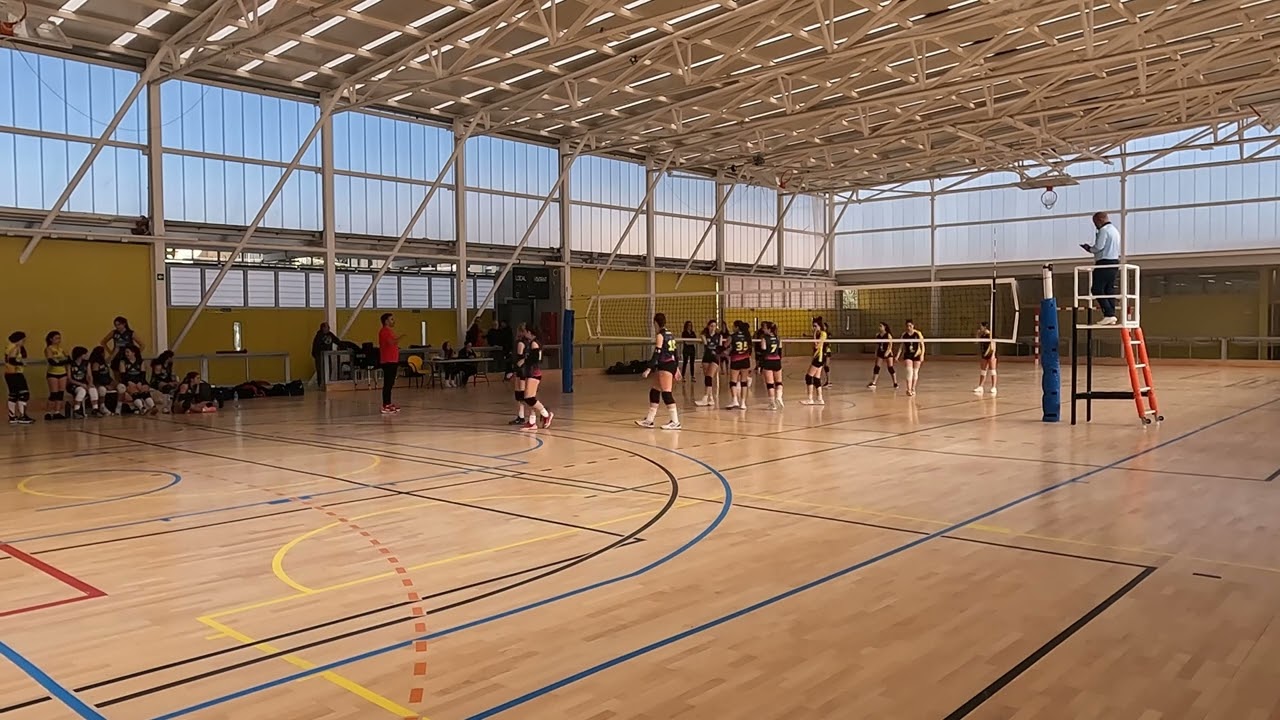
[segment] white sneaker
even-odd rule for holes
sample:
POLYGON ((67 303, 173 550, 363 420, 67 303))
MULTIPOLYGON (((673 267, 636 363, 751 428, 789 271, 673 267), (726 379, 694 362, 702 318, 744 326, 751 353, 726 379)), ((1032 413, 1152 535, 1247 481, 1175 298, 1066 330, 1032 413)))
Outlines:
POLYGON ((727 410, 737 409, 740 407, 739 403, 736 401, 734 401, 727 405, 723 408, 727 410))
POLYGON ((776 402, 772 401, 767 405, 767 409, 773 411, 778 409, 776 402))
POLYGON ((783 398, 777 396, 776 400, 776 404, 779 409, 783 408, 784 406, 783 398))
POLYGON ((661 429, 668 430, 679 430, 682 428, 681 424, 677 421, 670 421, 661 426, 661 429))
POLYGON ((999 393, 998 392, 997 388, 993 386, 990 390, 989 392, 991 396, 995 396, 999 393))
POLYGON ((704 407, 712 405, 715 401, 710 398, 704 397, 703 399, 695 401, 695 405, 700 407, 704 407))
POLYGON ((973 389, 974 393, 979 395, 983 394, 984 390, 984 386, 978 386, 973 389))
POLYGON ((1098 325, 1105 326, 1114 325, 1118 323, 1118 319, 1114 316, 1110 316, 1108 317, 1104 317, 1099 320, 1098 325))
POLYGON ((645 419, 637 420, 634 422, 637 426, 645 428, 651 428, 655 427, 655 422, 651 420, 645 419))
POLYGON ((801 404, 804 405, 811 406, 819 404, 819 403, 811 399, 806 399, 801 401, 801 404))

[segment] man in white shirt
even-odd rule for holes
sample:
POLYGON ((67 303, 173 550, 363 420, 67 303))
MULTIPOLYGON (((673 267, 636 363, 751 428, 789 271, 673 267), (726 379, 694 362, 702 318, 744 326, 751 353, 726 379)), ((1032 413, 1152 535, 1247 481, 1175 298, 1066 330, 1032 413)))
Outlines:
MULTIPOLYGON (((1116 295, 1119 268, 1120 236, 1118 229, 1110 223, 1108 216, 1105 212, 1097 212, 1091 217, 1097 231, 1093 244, 1081 244, 1082 248, 1094 256, 1095 269, 1092 274, 1091 294, 1096 296, 1101 295, 1116 295)), ((1117 323, 1115 297, 1097 298, 1097 302, 1102 311, 1103 315, 1098 325, 1112 325, 1117 323)))

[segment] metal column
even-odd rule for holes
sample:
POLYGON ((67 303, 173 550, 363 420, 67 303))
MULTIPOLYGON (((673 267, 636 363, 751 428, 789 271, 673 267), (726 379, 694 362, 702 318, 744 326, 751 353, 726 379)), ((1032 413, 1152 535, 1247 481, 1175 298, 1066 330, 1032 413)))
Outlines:
POLYGON ((321 135, 322 233, 324 244, 323 284, 324 288, 324 316, 331 332, 337 333, 336 262, 336 201, 334 167, 334 134, 331 116, 324 119, 321 135))
POLYGON ((168 309, 166 245, 163 239, 166 234, 165 225, 162 128, 163 124, 161 109, 160 86, 156 83, 149 83, 147 88, 146 103, 148 123, 147 156, 149 211, 151 234, 157 238, 152 247, 152 308, 153 348, 158 352, 168 348, 169 344, 167 317, 168 309))
MULTIPOLYGON (((455 121, 453 126, 454 154, 455 160, 453 164, 454 182, 455 241, 457 257, 455 268, 455 293, 456 337, 459 341, 465 337, 469 327, 467 310, 468 306, 468 279, 467 237, 468 227, 466 209, 465 145, 471 133, 471 128, 465 127, 461 121, 455 121)), ((478 317, 483 308, 476 308, 478 317)))

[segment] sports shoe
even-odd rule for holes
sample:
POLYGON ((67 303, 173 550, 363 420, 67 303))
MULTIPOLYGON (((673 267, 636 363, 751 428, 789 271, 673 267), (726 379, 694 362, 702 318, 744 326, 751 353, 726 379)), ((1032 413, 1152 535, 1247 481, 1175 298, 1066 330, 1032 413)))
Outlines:
POLYGON ((914 390, 908 390, 907 393, 908 396, 915 396, 915 394, 916 394, 914 390))
POLYGON ((508 422, 508 425, 521 425, 525 424, 525 418, 517 416, 508 422))
POLYGON ((992 387, 989 392, 991 396, 995 396, 999 393, 996 387, 992 387))
POLYGON ((767 404, 767 409, 772 411, 777 410, 777 406, 776 402, 772 401, 767 404))
POLYGON ((714 404, 714 400, 708 397, 705 397, 702 399, 694 402, 695 406, 704 407, 710 406, 714 404))
POLYGON ((978 386, 973 389, 973 393, 980 395, 984 393, 984 387, 982 386, 978 386))
POLYGON ((542 426, 544 428, 550 428, 554 417, 554 413, 548 411, 548 414, 544 417, 541 418, 542 426))
POLYGON ((781 409, 782 408, 784 407, 784 403, 783 398, 779 396, 779 397, 776 398, 776 402, 777 408, 781 409))
POLYGON ((29 416, 24 414, 17 419, 17 424, 29 425, 35 423, 35 420, 29 416))
POLYGON ((636 420, 635 423, 637 426, 645 428, 654 428, 656 423, 652 420, 644 419, 636 420))
POLYGON ((14 425, 18 424, 19 420, 17 416, 13 415, 9 415, 9 424, 14 425))
POLYGON ((536 420, 530 422, 526 422, 520 429, 524 431, 536 431, 538 427, 536 420))
POLYGON ((1098 325, 1105 326, 1114 325, 1118 323, 1118 319, 1114 316, 1105 316, 1099 320, 1098 325))
POLYGON ((737 409, 741 407, 737 401, 734 401, 724 407, 724 409, 728 410, 737 409))
POLYGON ((877 386, 875 382, 871 382, 873 383, 869 383, 866 387, 870 389, 876 389, 877 386))
POLYGON ((381 409, 381 415, 391 415, 395 414, 399 411, 391 405, 384 405, 381 409))
POLYGON ((670 421, 661 426, 661 429, 668 430, 679 430, 682 428, 681 424, 677 421, 670 421))

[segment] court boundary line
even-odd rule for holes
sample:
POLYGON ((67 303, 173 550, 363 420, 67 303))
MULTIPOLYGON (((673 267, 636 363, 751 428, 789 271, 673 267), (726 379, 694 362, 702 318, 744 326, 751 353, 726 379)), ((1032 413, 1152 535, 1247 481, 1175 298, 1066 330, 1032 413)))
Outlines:
POLYGON ((166 470, 127 468, 99 468, 97 469, 78 469, 57 471, 27 475, 16 487, 19 492, 34 496, 56 498, 85 500, 82 502, 72 503, 40 508, 36 508, 34 512, 44 512, 127 500, 150 495, 164 491, 181 483, 183 479, 181 474, 166 470), (155 488, 126 495, 93 499, 65 495, 61 496, 31 490, 26 486, 32 479, 60 475, 82 475, 96 473, 126 473, 129 472, 154 475, 167 475, 170 479, 168 483, 155 488))
MULTIPOLYGON (((611 435, 578 431, 582 435, 604 437, 646 447, 661 452, 672 454, 709 469, 719 477, 725 492, 725 499, 719 512, 711 522, 691 539, 661 557, 634 570, 512 608, 437 631, 420 639, 434 640, 559 602, 572 597, 638 577, 675 559, 695 546, 718 529, 732 508, 733 489, 726 478, 704 461, 673 449, 657 447, 633 440, 617 438, 611 435)), ((372 649, 356 655, 328 663, 315 669, 296 673, 235 691, 157 716, 154 720, 170 720, 312 676, 322 672, 388 653, 415 641, 411 640, 372 649)), ((664 469, 672 479, 673 489, 671 505, 680 494, 676 475, 648 456, 639 456, 664 469)), ((573 438, 572 430, 566 437, 573 438)))
POLYGON ((78 596, 12 609, 0 611, 0 618, 9 617, 65 605, 86 600, 106 597, 107 593, 33 556, 22 551, 8 543, 0 543, 0 552, 79 592, 78 596))
POLYGON ((52 696, 85 720, 106 720, 104 716, 92 706, 82 700, 51 677, 37 666, 4 642, 0 640, 0 654, 47 691, 52 696))
POLYGON ((502 713, 576 682, 683 640, 851 574, 1009 509, 1130 461, 1207 430, 1278 402, 1280 397, 1221 418, 1113 462, 1106 466, 1051 484, 944 528, 840 569, 750 604, 735 611, 722 615, 587 668, 469 716, 466 720, 482 720, 502 713))

